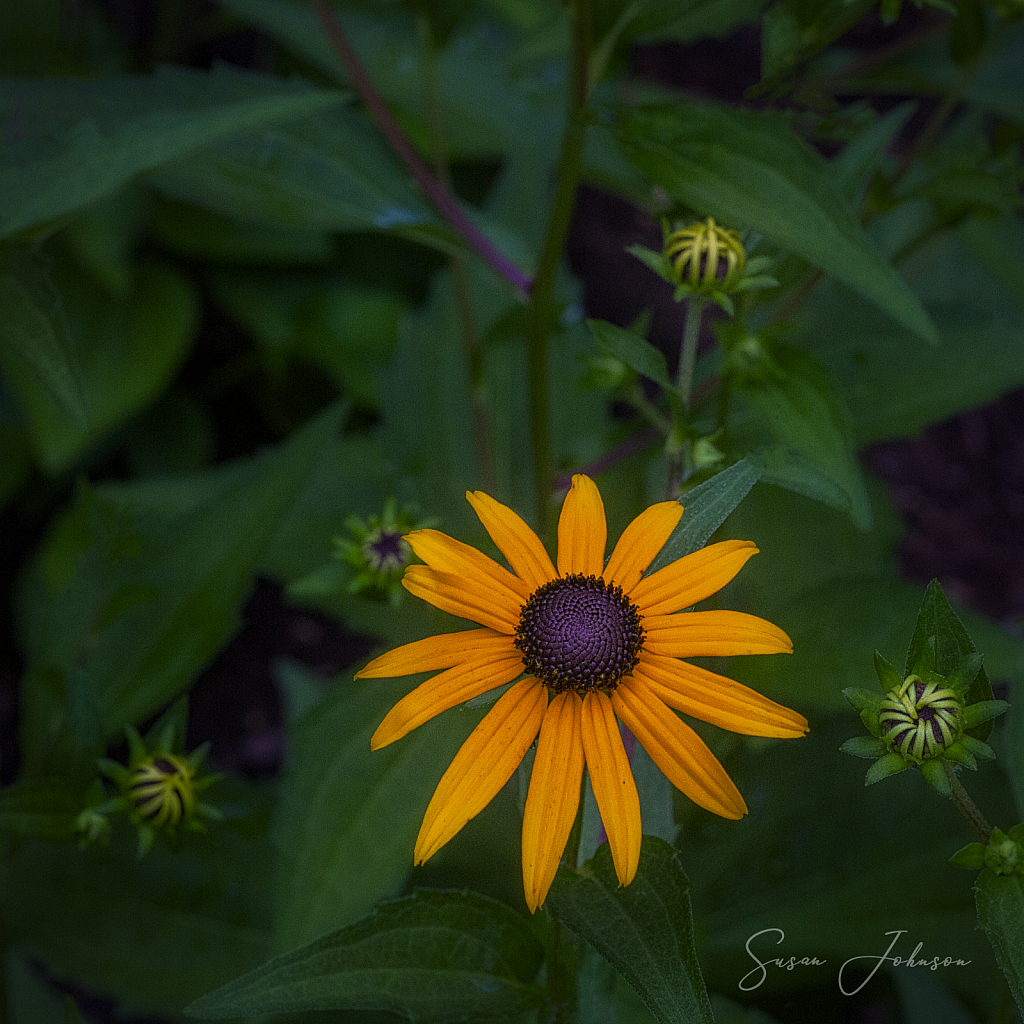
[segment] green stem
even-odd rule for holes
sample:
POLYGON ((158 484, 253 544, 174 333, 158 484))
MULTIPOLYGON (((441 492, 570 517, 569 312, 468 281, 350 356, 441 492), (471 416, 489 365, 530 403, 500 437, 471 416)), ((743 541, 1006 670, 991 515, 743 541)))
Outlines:
MULTIPOLYGON (((455 253, 450 259, 454 295, 464 352, 470 376, 475 451, 481 486, 488 493, 494 493, 496 480, 487 414, 486 389, 482 350, 478 342, 472 296, 466 262, 461 254, 455 253)), ((423 88, 429 135, 436 174, 443 188, 449 193, 453 193, 444 126, 437 90, 437 58, 429 15, 422 13, 417 18, 417 33, 423 54, 423 88)))
POLYGON ((951 798, 953 802, 978 832, 984 842, 988 843, 991 836, 992 828, 982 814, 969 795, 956 775, 954 768, 949 761, 943 760, 943 766, 952 791, 951 798))
POLYGON ((531 433, 537 506, 537 526, 542 539, 549 540, 551 512, 552 466, 548 373, 548 346, 555 315, 553 306, 555 287, 581 171, 585 140, 585 128, 580 115, 586 103, 588 92, 588 55, 590 28, 589 0, 573 0, 573 39, 567 115, 560 154, 553 202, 531 292, 528 332, 528 365, 530 392, 531 433))
POLYGON ((667 443, 668 449, 668 478, 666 490, 666 501, 676 497, 685 473, 688 449, 684 442, 685 421, 689 418, 694 372, 703 315, 706 304, 705 297, 693 294, 687 299, 687 310, 677 374, 677 390, 679 402, 673 403, 672 426, 667 443))
POLYGON ((695 364, 699 342, 702 318, 706 302, 702 295, 691 295, 687 301, 687 314, 684 329, 677 379, 678 390, 684 409, 689 412, 695 364))

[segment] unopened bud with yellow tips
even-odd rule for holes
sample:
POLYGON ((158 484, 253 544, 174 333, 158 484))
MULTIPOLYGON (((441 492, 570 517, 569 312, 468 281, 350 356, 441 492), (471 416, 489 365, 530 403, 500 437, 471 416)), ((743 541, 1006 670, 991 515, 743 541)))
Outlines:
POLYGON ((661 253, 639 246, 632 246, 627 249, 667 282, 675 286, 674 298, 677 302, 693 294, 711 299, 732 316, 735 310, 730 295, 747 290, 778 286, 776 279, 761 274, 772 262, 763 256, 749 259, 740 235, 736 230, 720 227, 711 216, 702 221, 672 226, 663 220, 663 245, 661 253))
POLYGON ((724 292, 732 290, 741 279, 746 262, 746 253, 738 232, 718 226, 711 216, 704 222, 697 222, 672 231, 665 237, 663 251, 671 265, 678 283, 685 284, 694 292, 718 289, 724 292))
MULTIPOLYGON (((173 749, 174 729, 164 730, 151 751, 133 727, 126 726, 130 761, 127 766, 106 758, 99 762, 100 772, 118 788, 118 797, 96 810, 109 814, 115 811, 125 811, 138 830, 138 850, 140 859, 149 851, 158 835, 162 835, 174 845, 183 830, 205 832, 203 819, 219 820, 222 816, 219 810, 199 800, 199 795, 220 778, 216 774, 200 775, 200 769, 209 747, 205 744, 186 756, 173 749)), ((83 825, 95 826, 94 822, 83 820, 83 825)))
POLYGON ((981 657, 974 654, 963 659, 957 669, 947 677, 928 671, 913 673, 903 679, 892 665, 876 652, 874 665, 885 694, 856 688, 844 689, 844 697, 857 711, 871 736, 859 736, 846 741, 841 748, 846 753, 876 760, 866 775, 866 784, 870 785, 913 766, 919 768, 927 781, 944 796, 950 796, 950 785, 943 761, 976 770, 978 758, 992 759, 996 756, 989 745, 966 732, 997 716, 1008 708, 1007 702, 992 700, 966 705, 964 696, 981 669, 981 657))
POLYGON ((192 769, 180 758, 170 753, 147 759, 130 774, 128 781, 128 790, 134 807, 140 816, 155 829, 177 825, 195 812, 196 795, 192 769))

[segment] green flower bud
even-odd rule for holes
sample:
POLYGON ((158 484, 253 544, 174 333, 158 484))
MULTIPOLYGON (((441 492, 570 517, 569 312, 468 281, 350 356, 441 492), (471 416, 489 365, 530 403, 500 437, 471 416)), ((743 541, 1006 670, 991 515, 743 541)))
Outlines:
POLYGON ((881 703, 878 714, 878 722, 882 737, 893 751, 912 761, 920 763, 937 757, 958 740, 963 731, 962 703, 956 692, 946 686, 943 680, 924 681, 919 676, 910 675, 898 690, 889 692, 881 703))
POLYGON ((167 753, 149 759, 137 767, 130 775, 128 781, 128 795, 139 816, 154 829, 177 826, 180 822, 191 817, 196 807, 196 795, 192 771, 182 759, 173 754, 167 753))
POLYGON ((349 592, 373 599, 397 604, 401 597, 401 580, 406 567, 412 559, 412 551, 404 537, 409 532, 429 526, 434 522, 418 522, 411 509, 405 507, 399 512, 395 498, 388 498, 381 516, 370 516, 365 519, 353 516, 346 521, 349 537, 335 538, 335 557, 350 566, 355 572, 348 585, 349 592))
POLYGON ((985 867, 1000 875, 1010 875, 1020 873, 1024 865, 1024 852, 1018 843, 1009 838, 1003 838, 1000 842, 995 842, 995 834, 998 830, 993 829, 993 839, 985 849, 984 861, 985 867))
POLYGON ((746 253, 737 231, 720 228, 710 216, 705 222, 698 222, 673 231, 665 238, 663 251, 673 270, 677 283, 686 285, 692 293, 728 292, 741 280, 746 262, 746 253))

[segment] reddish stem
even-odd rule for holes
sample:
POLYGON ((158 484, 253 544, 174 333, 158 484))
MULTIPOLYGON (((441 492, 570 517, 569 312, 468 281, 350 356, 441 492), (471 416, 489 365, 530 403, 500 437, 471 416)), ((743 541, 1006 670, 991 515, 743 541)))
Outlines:
POLYGON ((328 36, 357 91, 396 153, 436 208, 482 259, 523 294, 528 296, 533 280, 493 245, 460 208, 451 196, 426 167, 410 142, 393 118, 351 45, 338 19, 325 0, 310 0, 328 36))

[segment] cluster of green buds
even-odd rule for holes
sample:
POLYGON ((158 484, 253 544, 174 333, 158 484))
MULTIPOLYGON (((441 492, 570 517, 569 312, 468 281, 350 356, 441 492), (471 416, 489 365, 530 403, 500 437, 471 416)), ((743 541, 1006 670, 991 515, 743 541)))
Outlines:
POLYGON ((347 585, 348 592, 395 605, 399 603, 402 594, 401 581, 405 569, 412 557, 412 551, 404 536, 409 532, 435 525, 435 520, 419 522, 413 509, 405 505, 399 510, 395 498, 389 497, 380 516, 372 515, 365 519, 355 516, 349 517, 346 522, 348 537, 334 537, 334 556, 355 571, 347 585))
POLYGON ((1012 827, 1007 834, 994 827, 987 843, 971 843, 964 847, 950 858, 950 864, 972 870, 988 869, 997 875, 1024 877, 1024 823, 1012 827))
POLYGON ((173 845, 179 841, 181 831, 205 832, 204 819, 219 820, 223 817, 218 809, 201 801, 198 797, 221 777, 214 774, 200 775, 200 769, 209 747, 207 743, 186 756, 174 749, 175 727, 170 725, 161 730, 151 749, 132 726, 125 727, 130 754, 128 766, 104 757, 99 763, 100 772, 117 788, 117 796, 86 808, 79 814, 76 825, 83 843, 105 839, 109 833, 109 815, 125 813, 136 827, 138 834, 138 855, 142 859, 149 851, 159 834, 173 845))
POLYGON ((731 315, 735 312, 730 295, 752 289, 778 286, 776 279, 761 274, 772 262, 766 257, 749 258, 738 231, 718 226, 711 216, 704 221, 670 226, 668 221, 663 221, 663 246, 661 252, 655 252, 642 246, 632 246, 627 249, 667 282, 675 286, 674 299, 678 302, 692 295, 702 296, 715 302, 731 315))
POLYGON ((957 765, 976 770, 978 759, 993 759, 995 755, 988 744, 969 733, 1006 710, 1009 705, 1000 700, 985 700, 966 705, 965 696, 982 669, 980 654, 963 655, 953 672, 945 676, 923 666, 903 678, 889 662, 876 651, 875 668, 884 694, 856 688, 844 689, 844 696, 857 711, 871 736, 858 736, 843 743, 842 751, 874 760, 865 779, 867 786, 913 766, 919 769, 929 783, 944 796, 951 796, 950 770, 957 765))

